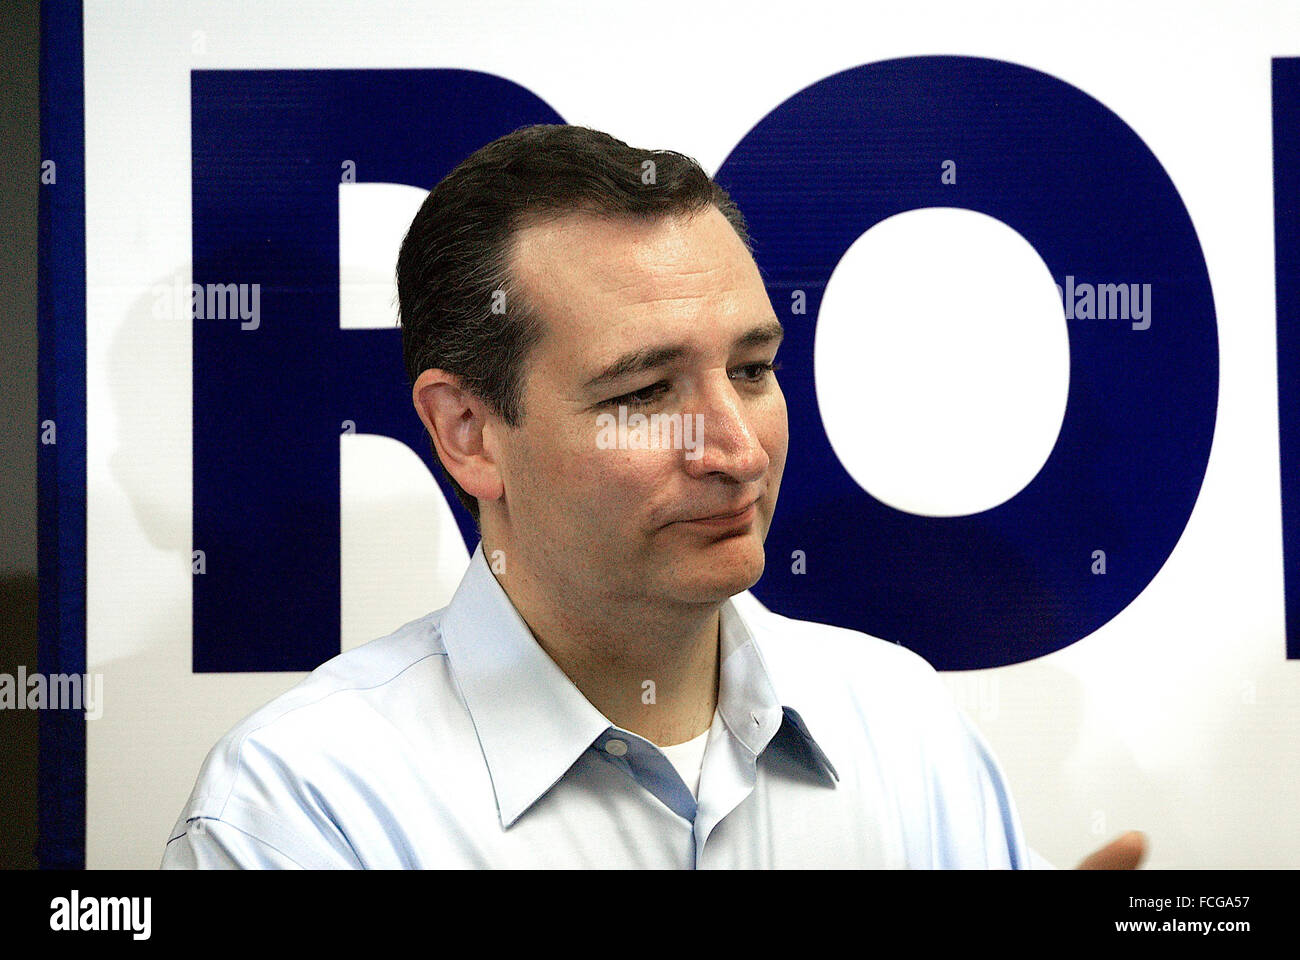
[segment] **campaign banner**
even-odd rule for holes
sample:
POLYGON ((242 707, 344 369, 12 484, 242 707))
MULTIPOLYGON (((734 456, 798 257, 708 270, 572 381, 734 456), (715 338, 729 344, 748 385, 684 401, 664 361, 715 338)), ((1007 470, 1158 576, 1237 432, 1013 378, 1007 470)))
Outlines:
POLYGON ((479 146, 529 123, 583 123, 640 147, 689 153, 730 193, 747 220, 759 269, 785 333, 779 379, 789 410, 790 450, 756 599, 776 613, 855 629, 914 650, 938 668, 1006 771, 1031 846, 1063 867, 1130 827, 1148 833, 1152 868, 1300 866, 1290 791, 1300 769, 1300 303, 1300 21, 1292 4, 1032 6, 1012 3, 717 4, 275 3, 48 4, 42 31, 41 410, 41 676, 74 676, 96 702, 42 712, 40 861, 47 866, 154 868, 207 751, 229 727, 328 659, 448 603, 478 536, 434 462, 402 366, 393 270, 402 236, 430 188, 479 146))

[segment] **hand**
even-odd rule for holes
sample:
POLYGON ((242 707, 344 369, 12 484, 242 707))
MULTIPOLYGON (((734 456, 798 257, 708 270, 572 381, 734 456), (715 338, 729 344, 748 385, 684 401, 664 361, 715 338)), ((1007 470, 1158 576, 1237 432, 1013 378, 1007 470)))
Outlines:
POLYGON ((1092 853, 1079 863, 1076 869, 1101 870, 1136 870, 1145 855, 1147 843, 1145 834, 1138 831, 1129 831, 1092 853))

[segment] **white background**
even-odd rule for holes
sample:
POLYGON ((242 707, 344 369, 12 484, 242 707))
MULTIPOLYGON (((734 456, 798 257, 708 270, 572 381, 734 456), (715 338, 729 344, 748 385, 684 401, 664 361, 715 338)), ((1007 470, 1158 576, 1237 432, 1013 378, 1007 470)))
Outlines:
MULTIPOLYGON (((105 715, 88 724, 88 867, 154 867, 208 748, 237 720, 299 679, 295 674, 193 675, 190 671, 191 339, 188 318, 160 319, 151 313, 156 285, 190 282, 189 70, 207 68, 464 68, 500 75, 534 91, 570 122, 597 126, 637 146, 686 151, 712 173, 754 124, 789 96, 826 76, 863 63, 909 55, 958 54, 1006 59, 1052 74, 1098 98, 1137 131, 1165 166, 1188 207, 1208 261, 1220 324, 1221 384, 1217 431, 1204 487, 1182 541, 1146 592, 1109 624, 1061 653, 1010 667, 948 676, 955 693, 986 735, 1007 773, 1031 843, 1050 860, 1068 866, 1123 828, 1149 833, 1152 867, 1300 867, 1294 783, 1300 782, 1300 662, 1285 661, 1278 464, 1272 214, 1270 57, 1300 54, 1300 16, 1294 3, 1108 3, 1055 7, 1038 3, 691 3, 365 3, 347 11, 332 3, 87 4, 85 31, 88 305, 88 670, 105 674, 105 715)), ((343 622, 348 647, 446 603, 466 559, 434 482, 412 451, 377 437, 343 440, 343 622)), ((819 389, 828 408, 854 402, 832 364, 818 364, 819 389)), ((905 281, 922 290, 958 263, 934 257, 911 264, 905 281)), ((981 270, 1011 288, 1034 271, 1033 263, 984 262, 981 270)), ((842 457, 869 462, 883 452, 841 430, 833 438, 842 457)), ((1040 378, 1024 388, 1050 400, 1063 386, 1040 378)), ((984 257, 976 242, 948 257, 984 257)), ((896 424, 898 436, 927 428, 920 422, 896 424)), ((1003 358, 1000 377, 1015 376, 1016 360, 1003 358)), ((849 264, 834 282, 852 285, 849 264)))

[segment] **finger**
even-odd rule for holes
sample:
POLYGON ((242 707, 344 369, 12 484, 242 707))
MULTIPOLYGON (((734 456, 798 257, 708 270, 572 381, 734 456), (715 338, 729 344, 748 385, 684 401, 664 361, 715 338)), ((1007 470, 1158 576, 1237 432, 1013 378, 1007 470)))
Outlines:
POLYGON ((1129 831, 1088 856, 1078 865, 1077 869, 1102 870, 1132 870, 1137 868, 1145 856, 1147 844, 1146 836, 1139 831, 1129 831))

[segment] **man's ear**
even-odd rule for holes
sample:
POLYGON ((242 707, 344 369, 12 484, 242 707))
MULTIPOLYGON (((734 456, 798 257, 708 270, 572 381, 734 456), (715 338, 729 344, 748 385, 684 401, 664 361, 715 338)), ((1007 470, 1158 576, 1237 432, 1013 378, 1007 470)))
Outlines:
POLYGON ((447 471, 466 492, 481 500, 497 500, 503 495, 504 489, 500 471, 485 439, 485 429, 490 429, 488 407, 463 387, 458 377, 442 369, 429 369, 421 373, 413 385, 412 397, 415 408, 432 440, 438 455, 447 471))

